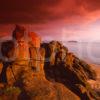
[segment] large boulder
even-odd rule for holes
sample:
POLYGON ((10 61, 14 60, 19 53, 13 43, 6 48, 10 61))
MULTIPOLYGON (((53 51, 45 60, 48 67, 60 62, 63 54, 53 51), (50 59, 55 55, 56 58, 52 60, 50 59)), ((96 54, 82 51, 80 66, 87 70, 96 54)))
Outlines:
POLYGON ((67 48, 65 47, 60 43, 56 41, 52 41, 54 42, 51 42, 45 45, 43 44, 47 54, 49 55, 45 56, 48 57, 49 60, 46 62, 45 63, 44 69, 45 69, 46 78, 50 81, 52 82, 55 81, 63 84, 67 87, 77 95, 83 100, 88 99, 96 98, 97 96, 93 90, 92 92, 92 89, 90 85, 89 85, 87 81, 90 79, 94 79, 95 81, 96 77, 96 74, 94 70, 85 62, 84 62, 78 58, 72 53, 69 53, 67 48), (48 53, 48 51, 50 51, 49 54, 48 53), (53 63, 50 62, 52 62, 53 59, 53 63), (53 57, 52 55, 53 53, 53 57), (52 60, 51 59, 52 57, 52 60))
POLYGON ((25 79, 26 81, 25 80, 26 84, 25 82, 26 85, 29 80, 29 83, 31 83, 32 79, 37 78, 42 78, 40 79, 44 78, 45 80, 44 66, 45 54, 45 50, 42 48, 40 48, 37 52, 37 49, 32 49, 32 53, 30 53, 34 55, 32 55, 32 59, 30 61, 26 60, 25 61, 21 60, 20 61, 18 60, 15 61, 10 64, 8 64, 8 66, 6 68, 6 73, 5 71, 6 75, 5 76, 8 84, 11 85, 20 84, 20 85, 25 83, 21 83, 19 82, 24 82, 25 79), (24 76, 24 81, 23 79, 24 76))

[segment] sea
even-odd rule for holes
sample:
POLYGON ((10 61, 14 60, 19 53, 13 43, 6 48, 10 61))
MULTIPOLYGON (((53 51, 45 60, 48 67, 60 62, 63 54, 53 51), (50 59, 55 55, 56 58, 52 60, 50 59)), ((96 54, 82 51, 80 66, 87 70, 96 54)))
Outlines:
POLYGON ((69 52, 75 53, 73 54, 75 55, 81 59, 89 63, 95 64, 99 66, 100 64, 100 42, 64 42, 64 45, 68 48, 69 52))

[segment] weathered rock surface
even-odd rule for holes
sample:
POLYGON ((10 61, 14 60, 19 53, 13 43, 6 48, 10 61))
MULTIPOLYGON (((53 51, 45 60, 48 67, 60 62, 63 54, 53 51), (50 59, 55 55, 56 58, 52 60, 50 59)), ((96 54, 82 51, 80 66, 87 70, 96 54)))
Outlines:
POLYGON ((16 61, 10 64, 11 65, 4 63, 0 62, 0 75, 1 75, 3 67, 6 65, 6 69, 4 71, 6 74, 2 77, 6 77, 3 84, 2 80, 1 83, 0 88, 0 94, 1 98, 6 97, 8 96, 8 100, 11 100, 11 95, 10 97, 4 92, 3 94, 1 91, 4 91, 11 86, 12 87, 16 87, 20 89, 20 92, 17 91, 18 93, 14 90, 12 94, 16 94, 16 100, 18 99, 19 100, 74 100, 72 99, 79 100, 93 100, 91 99, 99 100, 99 96, 93 91, 91 87, 88 83, 87 81, 90 79, 96 80, 96 74, 94 70, 86 63, 78 58, 73 54, 68 52, 68 49, 60 43, 56 41, 53 41, 49 43, 45 43, 41 44, 41 47, 37 52, 34 48, 32 51, 32 56, 34 60, 30 63, 29 61, 25 61, 24 63, 21 61, 16 61))
POLYGON ((93 98, 98 99, 98 97, 94 91, 92 91, 92 89, 90 85, 88 84, 87 80, 91 79, 96 80, 96 74, 94 70, 92 70, 91 66, 90 66, 86 63, 78 58, 72 53, 69 53, 67 48, 62 45, 61 43, 54 41, 47 44, 47 43, 42 44, 42 47, 44 47, 46 51, 47 52, 48 52, 46 56, 47 60, 47 62, 45 62, 45 66, 44 66, 46 77, 50 82, 55 81, 63 84, 77 95, 83 100, 88 100, 86 99, 91 100, 93 98), (52 60, 53 59, 55 60, 52 61, 52 60), (52 58, 51 60, 51 58, 52 56, 52 58))

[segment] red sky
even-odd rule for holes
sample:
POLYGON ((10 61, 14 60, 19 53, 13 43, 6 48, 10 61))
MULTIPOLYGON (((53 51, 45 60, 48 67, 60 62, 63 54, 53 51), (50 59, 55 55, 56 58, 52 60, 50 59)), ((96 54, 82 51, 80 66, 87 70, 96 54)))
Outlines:
POLYGON ((41 35, 44 39, 48 40, 52 39, 65 40, 63 41, 70 40, 89 41, 100 40, 100 0, 1 0, 0 3, 0 37, 4 36, 7 34, 11 34, 13 27, 14 29, 14 24, 21 24, 28 28, 26 29, 29 31, 34 31, 41 35))

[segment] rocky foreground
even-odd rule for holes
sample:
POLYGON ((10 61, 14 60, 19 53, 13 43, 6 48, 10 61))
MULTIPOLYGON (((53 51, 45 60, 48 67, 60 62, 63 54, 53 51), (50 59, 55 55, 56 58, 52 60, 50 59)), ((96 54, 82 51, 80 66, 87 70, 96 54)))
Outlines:
POLYGON ((76 57, 73 53, 69 53, 68 49, 60 43, 56 41, 53 41, 49 43, 42 43, 41 46, 40 50, 37 51, 38 52, 37 54, 35 49, 33 51, 34 57, 34 61, 32 62, 34 66, 31 66, 30 61, 21 61, 17 60, 10 64, 6 62, 0 62, 0 76, 3 76, 3 78, 0 83, 0 100, 81 100, 100 100, 100 93, 93 90, 93 89, 89 83, 88 80, 96 80, 97 76, 94 70, 85 62, 76 57))

